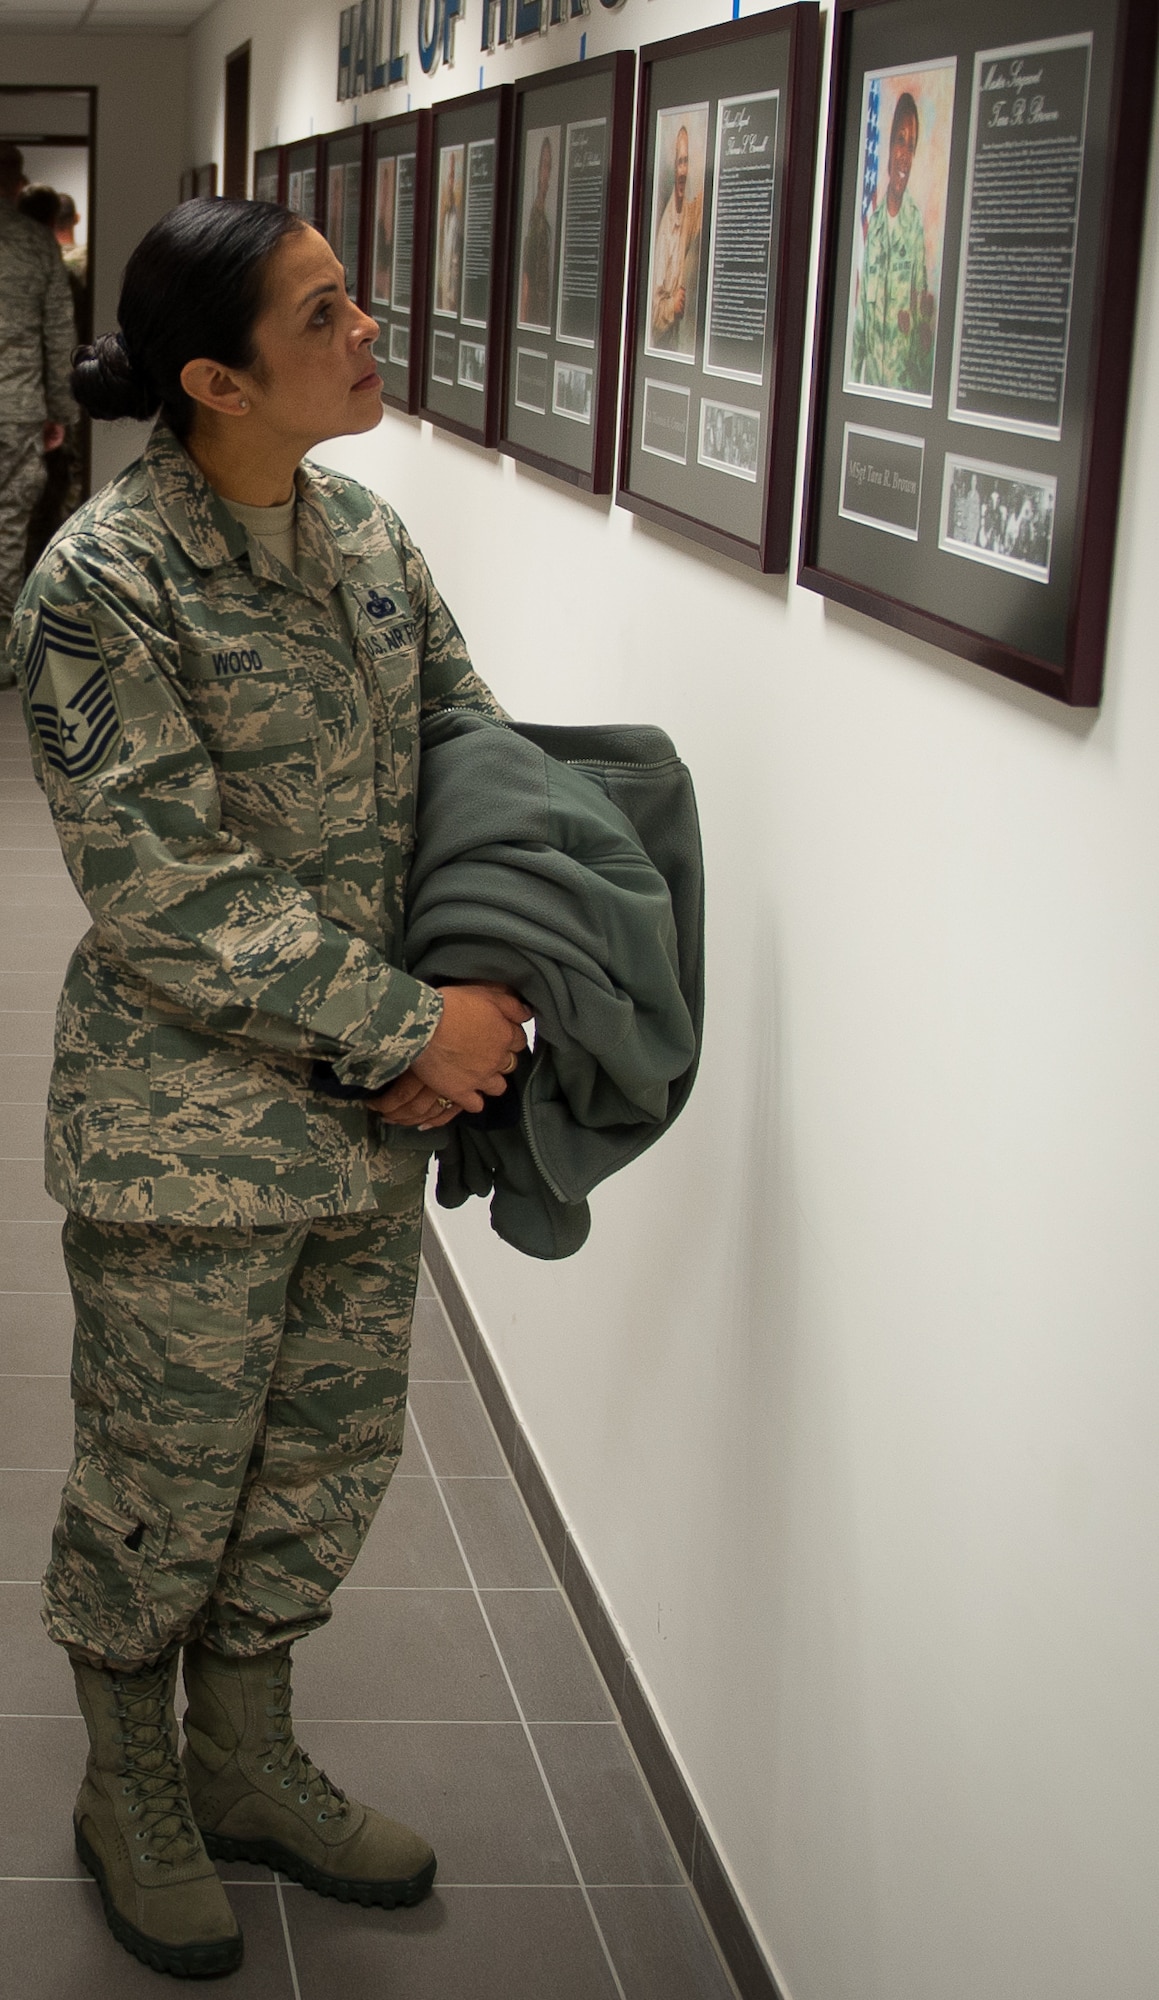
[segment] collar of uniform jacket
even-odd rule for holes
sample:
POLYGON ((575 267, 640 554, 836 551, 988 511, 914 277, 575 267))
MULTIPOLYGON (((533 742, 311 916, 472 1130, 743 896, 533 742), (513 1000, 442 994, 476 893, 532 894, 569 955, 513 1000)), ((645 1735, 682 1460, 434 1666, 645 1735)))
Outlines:
POLYGON ((348 565, 365 555, 373 502, 367 497, 365 520, 349 519, 352 489, 346 484, 342 509, 335 502, 326 473, 304 461, 296 473, 298 556, 298 574, 291 572, 249 535, 165 423, 157 421, 144 453, 144 466, 156 507, 165 525, 199 569, 212 570, 247 557, 254 574, 323 601, 340 582, 348 565))

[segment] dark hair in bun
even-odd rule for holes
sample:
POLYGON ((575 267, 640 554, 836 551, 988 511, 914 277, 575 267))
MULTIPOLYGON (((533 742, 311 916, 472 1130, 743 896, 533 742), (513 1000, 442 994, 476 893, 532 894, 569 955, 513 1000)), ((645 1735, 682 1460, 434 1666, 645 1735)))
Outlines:
POLYGON ((200 198, 180 205, 152 228, 131 255, 124 274, 118 309, 120 331, 76 350, 71 387, 80 406, 98 419, 149 418, 160 410, 178 437, 187 436, 195 408, 181 386, 180 374, 190 359, 207 358, 233 369, 250 368, 255 360, 254 325, 262 307, 266 264, 284 236, 303 226, 299 218, 277 204, 200 198))

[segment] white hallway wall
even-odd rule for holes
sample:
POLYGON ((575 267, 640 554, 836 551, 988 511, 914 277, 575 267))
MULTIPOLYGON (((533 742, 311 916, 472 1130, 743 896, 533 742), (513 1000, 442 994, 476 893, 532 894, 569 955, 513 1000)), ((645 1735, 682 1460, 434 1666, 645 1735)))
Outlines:
MULTIPOLYGON (((148 227, 175 203, 184 157, 188 44, 185 38, 159 35, 107 36, 0 34, 0 80, 8 84, 97 85, 98 101, 94 327, 99 331, 114 327, 121 276, 127 256, 148 227)), ((96 425, 93 431, 93 481, 99 486, 138 453, 146 431, 127 422, 118 426, 96 425)))
MULTIPOLYGON (((762 580, 534 474, 389 413, 373 438, 330 448, 332 460, 389 494, 414 530, 487 678, 514 713, 546 720, 648 719, 667 727, 693 767, 708 869, 709 1007, 702 1078, 688 1111, 663 1146, 596 1196, 590 1244, 562 1269, 525 1262, 490 1235, 484 1211, 440 1218, 455 1261, 547 1473, 632 1651, 791 2000, 1153 1999, 1159 1977, 1156 1523, 1159 1374, 1159 729, 1153 508, 1143 470, 1159 461, 1159 339, 1154 198, 1149 215, 1105 697, 1100 715, 1074 715, 777 579, 762 580)), ((333 97, 338 7, 307 0, 224 0, 193 34, 193 152, 220 158, 222 58, 252 36, 255 145, 350 121, 333 97)), ((586 22, 591 52, 675 33, 715 17, 701 0, 631 0, 586 22)), ((479 0, 470 0, 454 70, 424 85, 405 13, 415 102, 476 85, 479 0)), ((486 62, 488 83, 579 54, 576 28, 486 62)), ((364 103, 364 116, 406 107, 399 91, 364 103)))

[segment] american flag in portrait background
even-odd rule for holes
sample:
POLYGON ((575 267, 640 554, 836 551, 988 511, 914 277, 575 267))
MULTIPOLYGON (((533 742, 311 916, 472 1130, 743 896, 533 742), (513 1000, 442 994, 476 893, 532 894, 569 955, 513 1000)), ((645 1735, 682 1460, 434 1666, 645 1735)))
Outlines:
POLYGON ((877 203, 879 167, 881 86, 880 79, 875 77, 870 81, 867 107, 863 178, 860 209, 862 235, 864 240, 870 218, 877 203))

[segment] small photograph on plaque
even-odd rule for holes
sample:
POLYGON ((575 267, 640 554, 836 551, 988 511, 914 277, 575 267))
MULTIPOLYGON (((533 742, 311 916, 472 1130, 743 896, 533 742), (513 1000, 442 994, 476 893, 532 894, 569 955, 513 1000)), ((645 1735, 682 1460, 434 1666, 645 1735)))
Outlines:
POLYGON ((560 360, 555 363, 552 402, 554 414, 582 424, 591 424, 594 374, 592 367, 569 361, 560 360))
POLYGON ((945 460, 942 497, 940 547, 947 552, 1041 583, 1049 583, 1056 495, 1055 478, 947 453, 945 460))
POLYGON ((733 477, 755 482, 759 474, 760 412, 754 409, 705 398, 701 400, 698 460, 701 465, 733 477))

